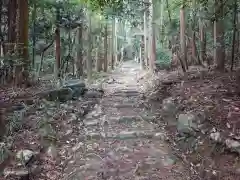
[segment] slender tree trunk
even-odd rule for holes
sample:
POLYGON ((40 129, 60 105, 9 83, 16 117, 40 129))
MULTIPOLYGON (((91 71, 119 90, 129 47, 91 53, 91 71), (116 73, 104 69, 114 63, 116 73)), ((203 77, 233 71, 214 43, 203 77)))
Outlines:
MULTIPOLYGON (((168 11, 168 15, 170 24, 172 23, 171 14, 169 7, 169 3, 168 0, 166 0, 166 7, 168 11)), ((172 49, 172 44, 173 38, 172 36, 170 41, 169 39, 169 46, 168 44, 169 49, 172 49)), ((173 53, 172 56, 173 58, 173 53)))
POLYGON ((29 16, 28 11, 29 13, 28 6, 28 0, 21 0, 21 3, 19 4, 20 16, 20 42, 23 46, 22 54, 21 58, 22 56, 24 63, 24 69, 28 69, 30 64, 28 55, 28 18, 29 16))
MULTIPOLYGON (((182 5, 182 7, 180 9, 180 36, 181 52, 181 60, 183 61, 185 68, 186 71, 188 69, 187 60, 187 50, 186 45, 185 30, 185 14, 184 5, 182 5)), ((184 72, 184 69, 183 70, 184 72)))
POLYGON ((115 27, 114 31, 115 29, 114 36, 114 47, 115 51, 114 49, 115 54, 114 52, 115 58, 114 62, 115 60, 115 67, 116 65, 117 64, 119 59, 118 58, 118 33, 117 35, 118 30, 117 32, 118 26, 117 20, 115 17, 115 27))
MULTIPOLYGON (((200 59, 201 63, 205 62, 206 58, 206 35, 204 25, 203 19, 201 16, 199 19, 199 26, 200 42, 200 59)), ((201 6, 200 11, 201 12, 203 12, 203 8, 201 6)), ((207 62, 208 65, 210 65, 210 62, 207 62)))
POLYGON ((34 0, 33 3, 34 3, 33 6, 32 18, 33 26, 32 39, 33 43, 32 52, 32 66, 34 69, 35 65, 35 57, 36 41, 36 37, 35 33, 36 29, 36 8, 37 10, 36 3, 37 3, 36 0, 34 0))
POLYGON ((99 50, 100 46, 99 48, 100 44, 100 38, 101 37, 97 36, 97 41, 96 39, 97 43, 97 48, 95 58, 96 56, 96 71, 99 72, 102 70, 102 66, 101 59, 99 57, 99 53, 100 55, 99 50))
POLYGON ((144 13, 144 57, 145 65, 147 66, 149 65, 148 60, 148 34, 147 19, 147 10, 145 10, 144 13))
POLYGON ((19 32, 16 32, 17 27, 16 26, 17 10, 17 1, 15 0, 9 0, 8 3, 8 43, 6 49, 6 50, 8 54, 12 54, 14 51, 14 45, 16 42, 16 34, 19 32))
MULTIPOLYGON (((3 56, 3 40, 2 27, 0 27, 0 57, 3 56)), ((3 1, 0 1, 0 24, 2 24, 2 11, 3 7, 2 9, 3 5, 3 1)))
POLYGON ((91 54, 92 50, 91 37, 91 14, 92 13, 88 12, 88 20, 89 26, 87 30, 88 32, 87 31, 88 35, 88 44, 87 59, 87 78, 90 83, 92 79, 92 58, 91 54))
MULTIPOLYGON (((108 66, 108 42, 107 44, 108 36, 108 29, 107 22, 106 23, 104 29, 104 64, 103 62, 104 66, 104 69, 103 67, 104 72, 107 72, 108 66)), ((106 21, 108 20, 106 17, 106 21)))
POLYGON ((145 36, 141 36, 140 52, 140 66, 142 70, 145 69, 145 60, 144 59, 145 55, 144 50, 145 50, 144 45, 145 36))
POLYGON ((233 19, 233 30, 232 45, 231 60, 231 71, 233 71, 234 61, 235 49, 236 43, 235 45, 236 39, 236 30, 237 32, 236 23, 237 11, 238 7, 237 0, 235 0, 234 6, 233 19))
POLYGON ((164 48, 164 1, 161 2, 161 5, 160 9, 161 7, 160 12, 160 41, 163 48, 164 48))
POLYGON ((196 44, 196 29, 195 31, 196 27, 196 10, 197 12, 196 5, 196 0, 194 0, 193 3, 192 18, 192 26, 191 28, 192 32, 191 47, 192 52, 191 57, 192 62, 194 62, 198 64, 199 65, 201 65, 201 63, 198 57, 197 49, 196 44))
MULTIPOLYGON (((78 78, 81 78, 83 75, 83 24, 81 23, 78 28, 78 33, 77 37, 78 41, 77 40, 78 44, 77 59, 77 74, 78 78)), ((80 17, 81 15, 81 18, 83 18, 82 13, 82 9, 80 13, 81 13, 80 17)))
POLYGON ((112 34, 111 39, 112 37, 112 41, 111 46, 112 44, 111 51, 112 51, 111 58, 111 68, 113 71, 115 64, 115 59, 114 61, 115 56, 114 52, 115 54, 115 18, 112 18, 112 34))
POLYGON ((150 6, 150 26, 151 30, 150 35, 151 33, 150 38, 151 49, 150 53, 151 51, 150 58, 150 71, 153 72, 154 70, 156 59, 156 46, 155 31, 155 27, 154 16, 155 18, 154 10, 154 6, 153 2, 155 1, 151 0, 150 1, 151 5, 150 6))
POLYGON ((56 13, 57 20, 56 24, 55 37, 55 46, 56 50, 55 48, 56 56, 56 65, 55 72, 56 78, 59 78, 60 76, 61 60, 61 47, 60 32, 60 27, 59 25, 60 21, 59 23, 60 19, 60 11, 58 7, 57 6, 56 13))
POLYGON ((219 7, 219 11, 218 9, 219 15, 216 16, 216 20, 214 22, 214 47, 215 45, 214 54, 214 61, 216 64, 216 69, 220 71, 224 71, 225 61, 225 53, 224 36, 224 31, 223 14, 223 5, 222 7, 223 0, 215 0, 215 7, 219 7))

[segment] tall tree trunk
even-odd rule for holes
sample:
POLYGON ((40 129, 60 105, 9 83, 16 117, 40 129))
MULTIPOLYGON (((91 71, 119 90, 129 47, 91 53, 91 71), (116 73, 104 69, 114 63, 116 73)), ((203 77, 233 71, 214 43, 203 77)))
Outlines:
POLYGON ((161 7, 160 12, 160 41, 163 48, 164 48, 164 1, 162 1, 160 7, 161 5, 160 9, 161 7))
POLYGON ((115 24, 115 18, 112 18, 112 34, 111 39, 112 37, 112 41, 111 46, 112 44, 111 51, 112 52, 111 59, 111 68, 113 71, 115 64, 115 59, 114 61, 115 55, 115 27, 116 29, 115 24))
MULTIPOLYGON (((4 41, 2 32, 2 28, 0 25, 0 57, 3 56, 3 39, 4 41)), ((2 11, 3 7, 2 9, 3 5, 3 1, 0 1, 0 24, 2 24, 2 11)))
POLYGON ((16 36, 17 38, 16 34, 19 32, 16 32, 17 27, 16 26, 17 10, 17 1, 15 0, 9 0, 8 3, 8 43, 6 49, 6 50, 8 54, 12 54, 14 51, 14 46, 16 42, 16 36))
MULTIPOLYGON (((215 7, 219 7, 218 9, 219 14, 215 14, 216 18, 216 19, 214 22, 214 47, 215 45, 214 54, 214 61, 216 64, 216 69, 220 71, 224 71, 225 59, 225 52, 224 35, 224 28, 223 13, 224 15, 223 9, 223 5, 222 7, 223 0, 215 0, 215 7)), ((216 11, 215 13, 217 13, 216 11)))
POLYGON ((191 60, 199 65, 201 65, 201 63, 198 57, 196 43, 196 10, 197 12, 196 5, 196 0, 194 0, 193 3, 192 18, 192 26, 191 28, 192 32, 191 47, 192 54, 191 55, 191 60))
POLYGON ((23 59, 24 65, 24 69, 27 70, 29 68, 30 64, 28 55, 28 16, 29 18, 28 0, 21 0, 20 5, 19 3, 20 17, 20 42, 23 46, 22 54, 21 56, 23 59))
POLYGON ((119 59, 118 58, 118 36, 117 31, 118 33, 117 29, 118 31, 118 23, 116 17, 115 20, 115 27, 114 31, 115 29, 114 36, 114 50, 115 54, 114 52, 115 58, 114 62, 115 60, 115 67, 116 65, 117 64, 119 59))
MULTIPOLYGON (((78 41, 77 40, 78 44, 77 57, 77 74, 78 78, 81 78, 83 75, 83 25, 81 22, 78 28, 78 33, 77 37, 78 41)), ((81 11, 81 18, 82 16, 82 9, 81 11)))
POLYGON ((90 83, 92 79, 92 58, 91 54, 92 50, 91 37, 91 14, 92 13, 88 12, 88 20, 89 26, 87 30, 88 32, 87 31, 88 35, 88 43, 87 58, 87 78, 90 83))
POLYGON ((148 32, 147 21, 147 10, 145 10, 144 13, 144 56, 145 66, 148 66, 149 65, 148 60, 148 38, 149 40, 148 36, 148 32))
POLYGON ((235 0, 234 6, 233 19, 233 30, 232 45, 231 60, 231 71, 233 71, 234 61, 235 49, 236 43, 235 45, 236 39, 236 30, 237 32, 236 23, 237 11, 238 7, 237 0, 235 0))
POLYGON ((96 71, 99 72, 103 69, 102 68, 101 58, 99 58, 99 53, 100 55, 99 50, 100 46, 99 48, 100 44, 100 37, 98 36, 96 37, 96 41, 97 47, 95 56, 96 58, 95 57, 96 61, 96 71))
POLYGON ((36 37, 35 33, 36 29, 36 8, 37 10, 36 3, 37 3, 36 0, 34 0, 33 3, 34 3, 33 6, 32 18, 33 26, 32 39, 33 43, 32 52, 32 66, 34 69, 35 65, 35 57, 36 41, 36 37))
POLYGON ((155 32, 155 28, 154 17, 155 17, 153 0, 150 0, 150 22, 149 20, 150 24, 150 41, 151 49, 150 53, 151 51, 150 58, 150 71, 153 72, 155 67, 156 57, 156 45, 155 32))
POLYGON ((60 31, 60 25, 59 27, 60 19, 60 11, 59 7, 57 7, 56 12, 56 22, 57 20, 56 24, 55 37, 55 46, 56 50, 55 48, 56 56, 56 63, 55 72, 56 78, 59 78, 61 74, 60 75, 61 61, 61 46, 60 31))
MULTIPOLYGON (((205 62, 206 58, 206 34, 204 25, 203 18, 201 17, 199 17, 199 27, 200 43, 200 59, 201 63, 205 62)), ((200 13, 204 12, 203 11, 203 7, 200 7, 200 13)), ((210 62, 207 62, 208 65, 210 65, 210 62)))
MULTIPOLYGON (((168 11, 168 15, 170 24, 172 23, 171 14, 169 6, 169 4, 168 0, 166 0, 166 7, 168 11)), ((169 39, 169 46, 168 44, 169 49, 172 49, 172 44, 173 38, 172 36, 170 41, 169 39)), ((172 56, 173 58, 173 53, 172 56)))
POLYGON ((187 50, 186 45, 185 30, 185 12, 184 5, 182 5, 182 7, 180 9, 180 38, 181 52, 181 56, 180 56, 182 61, 183 61, 185 68, 182 70, 185 71, 188 69, 187 60, 187 50))
POLYGON ((108 66, 108 42, 107 44, 108 38, 108 28, 107 24, 108 18, 106 18, 106 23, 104 29, 104 64, 103 62, 104 66, 104 69, 103 67, 104 72, 107 72, 108 66))
POLYGON ((145 43, 144 45, 145 37, 146 36, 141 36, 140 51, 140 66, 142 70, 145 69, 145 62, 144 57, 145 59, 145 54, 144 50, 146 49, 144 47, 145 43))

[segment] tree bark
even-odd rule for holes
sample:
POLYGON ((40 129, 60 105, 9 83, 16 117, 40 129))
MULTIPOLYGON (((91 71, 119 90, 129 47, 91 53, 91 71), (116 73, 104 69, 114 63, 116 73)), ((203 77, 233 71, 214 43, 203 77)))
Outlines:
MULTIPOLYGON (((206 58, 206 34, 204 26, 203 18, 201 16, 199 19, 199 27, 200 43, 200 59, 201 63, 205 62, 206 58)), ((201 7, 200 10, 200 12, 203 12, 203 7, 201 7)), ((210 62, 206 62, 208 63, 209 66, 210 64, 210 62)))
POLYGON ((223 6, 221 6, 221 5, 223 2, 223 0, 215 0, 215 7, 218 7, 219 4, 219 15, 214 22, 214 47, 215 45, 214 54, 214 61, 216 65, 216 69, 220 71, 224 71, 225 61, 225 52, 224 35, 224 31, 223 14, 223 6))
POLYGON ((233 30, 232 45, 231 60, 231 71, 233 71, 234 62, 235 54, 235 49, 236 43, 235 45, 236 39, 236 33, 237 29, 236 24, 237 11, 238 7, 237 0, 235 0, 234 6, 233 19, 233 30))
POLYGON ((21 1, 19 5, 20 14, 19 12, 20 18, 20 42, 23 46, 23 48, 21 56, 23 59, 24 68, 26 71, 29 67, 30 63, 28 55, 28 22, 29 11, 28 7, 28 0, 21 0, 21 1))
POLYGON ((96 58, 95 57, 96 61, 96 71, 99 72, 102 70, 102 66, 101 59, 99 57, 99 50, 100 46, 99 48, 100 44, 100 37, 98 36, 96 37, 96 41, 97 47, 95 56, 96 58))
POLYGON ((82 43, 83 39, 83 33, 82 35, 83 28, 83 24, 81 23, 78 28, 78 33, 77 37, 78 41, 77 40, 78 44, 77 59, 77 74, 78 78, 81 78, 83 75, 83 41, 82 43))
POLYGON ((57 22, 56 23, 55 38, 55 44, 56 60, 56 65, 55 72, 56 78, 60 78, 60 74, 61 62, 61 46, 60 31, 60 25, 59 27, 60 19, 60 12, 59 7, 57 7, 56 12, 56 18, 57 22))
POLYGON ((91 15, 89 11, 88 13, 88 20, 89 26, 87 30, 88 32, 87 31, 88 35, 88 44, 87 59, 87 78, 90 83, 92 79, 92 58, 91 54, 92 50, 91 39, 91 15))
POLYGON ((149 1, 151 5, 150 6, 150 22, 149 20, 150 24, 150 42, 151 48, 150 61, 149 65, 150 63, 150 71, 153 72, 154 70, 156 59, 156 47, 155 30, 155 26, 154 17, 155 17, 153 0, 151 0, 149 1))
POLYGON ((149 65, 148 60, 148 34, 147 19, 147 10, 145 10, 144 13, 144 56, 145 66, 148 66, 149 65))
POLYGON ((36 3, 37 3, 36 0, 34 0, 33 3, 34 3, 33 6, 32 17, 33 27, 32 42, 33 40, 32 55, 32 66, 34 69, 35 65, 35 57, 36 41, 36 37, 35 33, 36 29, 36 8, 37 10, 36 3))
POLYGON ((103 67, 104 72, 107 72, 108 66, 108 42, 107 44, 108 36, 108 26, 107 25, 108 21, 107 23, 108 18, 106 18, 106 23, 104 29, 104 64, 103 62, 104 66, 104 69, 103 67))
POLYGON ((19 32, 16 32, 17 27, 16 26, 17 9, 17 1, 15 0, 9 0, 8 5, 8 43, 6 49, 6 50, 8 54, 12 54, 14 51, 14 46, 16 42, 16 36, 17 38, 16 34, 19 32))
POLYGON ((111 68, 113 71, 115 64, 115 59, 114 61, 115 55, 115 18, 113 18, 112 21, 112 36, 111 36, 112 38, 112 42, 111 46, 112 44, 111 51, 112 52, 111 59, 111 68))
MULTIPOLYGON (((186 45, 185 30, 185 12, 184 5, 182 5, 182 7, 180 9, 180 38, 181 52, 181 56, 180 56, 182 61, 183 61, 185 68, 186 71, 188 69, 187 60, 187 50, 186 45)), ((184 69, 183 70, 184 72, 184 69)))

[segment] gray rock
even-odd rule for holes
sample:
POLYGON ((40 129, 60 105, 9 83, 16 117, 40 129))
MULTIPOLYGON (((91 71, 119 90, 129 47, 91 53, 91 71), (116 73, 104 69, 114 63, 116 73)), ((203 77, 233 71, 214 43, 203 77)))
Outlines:
POLYGON ((84 125, 88 127, 97 126, 101 123, 97 120, 84 120, 84 125))
POLYGON ((222 142, 222 138, 220 132, 212 132, 210 135, 210 139, 211 139, 216 142, 220 142, 218 143, 222 142))
POLYGON ((162 160, 163 165, 166 166, 171 166, 175 164, 176 162, 176 157, 172 155, 165 155, 162 160))
POLYGON ((100 133, 92 132, 87 132, 86 136, 87 140, 100 140, 102 137, 100 133))
POLYGON ((4 169, 3 174, 5 177, 5 178, 10 177, 15 179, 19 179, 19 178, 23 179, 27 177, 29 174, 29 173, 28 169, 24 168, 12 169, 5 168, 7 169, 4 169))
POLYGON ((137 132, 133 131, 121 131, 120 133, 115 136, 115 139, 125 140, 126 139, 130 139, 137 138, 138 137, 137 132))
POLYGON ((59 90, 58 89, 55 89, 51 90, 45 91, 41 93, 41 97, 42 97, 49 101, 57 101, 58 99, 58 92, 59 90))
POLYGON ((136 122, 142 120, 138 117, 134 116, 121 116, 123 117, 119 117, 118 122, 121 123, 129 123, 136 122))
POLYGON ((73 79, 68 81, 67 81, 64 86, 64 87, 72 89, 73 93, 73 98, 77 98, 83 95, 86 89, 86 84, 82 81, 78 79, 73 79))
POLYGON ((157 132, 159 133, 155 133, 154 135, 154 139, 163 140, 168 140, 168 138, 165 133, 157 132))
POLYGON ((170 98, 167 98, 163 100, 162 105, 162 110, 166 113, 170 113, 170 114, 175 116, 177 111, 177 107, 174 102, 174 100, 171 96, 170 98))
POLYGON ((239 141, 234 140, 230 139, 226 139, 225 142, 226 146, 231 150, 234 152, 236 152, 240 154, 240 145, 239 141))
POLYGON ((73 96, 73 90, 70 88, 61 88, 58 92, 58 100, 61 102, 65 102, 69 100, 72 100, 73 96))
POLYGON ((195 134, 195 131, 198 130, 198 126, 197 121, 198 123, 198 118, 193 114, 191 113, 187 113, 189 114, 180 114, 178 118, 177 124, 177 128, 178 132, 182 135, 183 134, 191 134, 191 135, 195 134))
POLYGON ((47 155, 52 158, 56 158, 58 154, 57 151, 56 147, 52 145, 48 147, 47 151, 47 155))
POLYGON ((171 98, 164 99, 162 103, 162 109, 161 113, 162 119, 166 122, 167 122, 168 125, 173 125, 174 127, 177 123, 176 118, 177 111, 177 107, 175 103, 174 104, 174 99, 170 97, 171 98))
POLYGON ((58 101, 58 100, 62 102, 64 102, 72 99, 73 95, 73 91, 69 88, 62 88, 58 89, 54 89, 46 91, 40 93, 39 96, 49 101, 58 101))
POLYGON ((34 155, 34 152, 30 150, 21 150, 17 152, 16 157, 21 163, 24 163, 24 165, 28 163, 34 155))
POLYGON ((145 121, 150 122, 154 121, 156 117, 155 116, 155 115, 148 112, 144 112, 139 114, 141 118, 145 121))
POLYGON ((100 92, 95 90, 91 90, 87 91, 84 95, 84 97, 89 98, 101 98, 103 94, 103 93, 100 92))

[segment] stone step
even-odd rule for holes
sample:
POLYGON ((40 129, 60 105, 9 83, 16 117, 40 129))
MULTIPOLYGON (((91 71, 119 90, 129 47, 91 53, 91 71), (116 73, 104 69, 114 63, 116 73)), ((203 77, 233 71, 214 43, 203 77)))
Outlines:
POLYGON ((83 122, 86 127, 90 127, 99 126, 100 124, 99 120, 95 120, 85 119, 83 122))
POLYGON ((122 140, 133 139, 140 139, 138 138, 147 139, 162 140, 162 141, 167 139, 166 135, 163 133, 158 132, 154 132, 149 130, 150 131, 122 131, 118 133, 108 132, 107 133, 101 132, 87 132, 85 136, 85 139, 88 140, 93 140, 110 139, 122 140))

